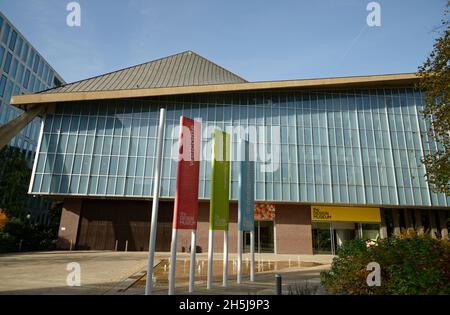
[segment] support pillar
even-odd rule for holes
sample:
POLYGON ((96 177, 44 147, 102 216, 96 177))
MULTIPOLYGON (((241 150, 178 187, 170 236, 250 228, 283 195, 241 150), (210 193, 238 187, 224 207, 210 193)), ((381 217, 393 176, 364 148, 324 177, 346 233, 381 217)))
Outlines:
POLYGON ((11 121, 5 124, 0 127, 0 150, 8 144, 16 135, 20 133, 21 130, 27 126, 30 121, 31 121, 37 116, 44 113, 47 109, 47 106, 41 105, 35 105, 34 107, 30 107, 29 109, 19 116, 11 121))
POLYGON ((447 211, 443 210, 445 211, 439 211, 438 216, 439 214, 439 222, 441 234, 442 239, 450 240, 449 239, 449 234, 447 226, 447 211))
POLYGON ((423 235, 424 233, 424 227, 422 223, 421 210, 416 209, 415 211, 414 209, 415 223, 415 228, 416 232, 420 235, 423 235))
POLYGON ((82 199, 65 199, 61 215, 60 225, 58 235, 58 240, 56 245, 57 249, 62 250, 66 250, 75 249, 78 235, 78 230, 81 213, 82 199))
POLYGON ((380 239, 386 239, 388 236, 386 220, 385 211, 386 211, 385 209, 381 209, 380 212, 381 219, 380 230, 380 239))
POLYGON ((401 231, 399 214, 399 210, 397 209, 393 209, 392 212, 393 222, 394 228, 393 232, 395 236, 397 236, 401 235, 401 231))
POLYGON ((403 212, 404 213, 405 227, 408 233, 409 232, 413 232, 414 230, 413 222, 411 212, 409 209, 404 209, 403 212))
POLYGON ((432 238, 437 238, 437 233, 436 216, 435 210, 429 210, 429 214, 430 228, 430 233, 432 238))

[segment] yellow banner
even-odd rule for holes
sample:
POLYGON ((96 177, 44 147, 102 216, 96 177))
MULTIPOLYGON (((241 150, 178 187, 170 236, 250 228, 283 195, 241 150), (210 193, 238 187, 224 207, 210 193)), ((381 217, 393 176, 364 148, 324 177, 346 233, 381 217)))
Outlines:
POLYGON ((311 217, 313 222, 340 222, 381 223, 380 208, 352 207, 328 206, 311 206, 311 217))

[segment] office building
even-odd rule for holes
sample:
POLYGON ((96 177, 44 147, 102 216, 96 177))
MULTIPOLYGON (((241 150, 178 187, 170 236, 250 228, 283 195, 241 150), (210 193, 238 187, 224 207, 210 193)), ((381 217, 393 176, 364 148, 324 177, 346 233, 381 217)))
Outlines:
MULTIPOLYGON (((60 85, 64 83, 62 79, 43 57, 6 17, 4 14, 0 12, 0 126, 12 120, 21 114, 22 110, 10 105, 10 100, 13 95, 18 95, 34 93, 52 88, 60 85)), ((21 149, 25 154, 31 168, 34 159, 39 135, 40 119, 38 116, 24 128, 10 143, 10 145, 21 149)), ((33 222, 47 222, 48 203, 39 198, 29 198, 27 204, 27 211, 31 214, 33 222)))

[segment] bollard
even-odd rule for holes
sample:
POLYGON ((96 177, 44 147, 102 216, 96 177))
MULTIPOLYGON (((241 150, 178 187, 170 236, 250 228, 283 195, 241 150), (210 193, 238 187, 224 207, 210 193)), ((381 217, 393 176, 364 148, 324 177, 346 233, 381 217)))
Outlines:
POLYGON ((127 239, 125 246, 125 252, 128 252, 128 241, 127 239))
POLYGON ((282 295, 282 278, 280 274, 276 274, 275 276, 276 282, 276 295, 282 295))
POLYGON ((116 240, 115 243, 115 250, 117 253, 118 247, 118 240, 116 240))

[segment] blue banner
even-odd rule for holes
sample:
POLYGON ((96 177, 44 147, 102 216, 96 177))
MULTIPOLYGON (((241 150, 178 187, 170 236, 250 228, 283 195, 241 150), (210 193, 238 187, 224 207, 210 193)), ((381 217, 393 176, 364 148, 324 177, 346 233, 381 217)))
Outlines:
POLYGON ((254 231, 254 218, 255 192, 255 162, 250 161, 250 145, 248 141, 242 140, 239 142, 241 155, 239 158, 239 181, 238 204, 238 230, 248 232, 254 231))

